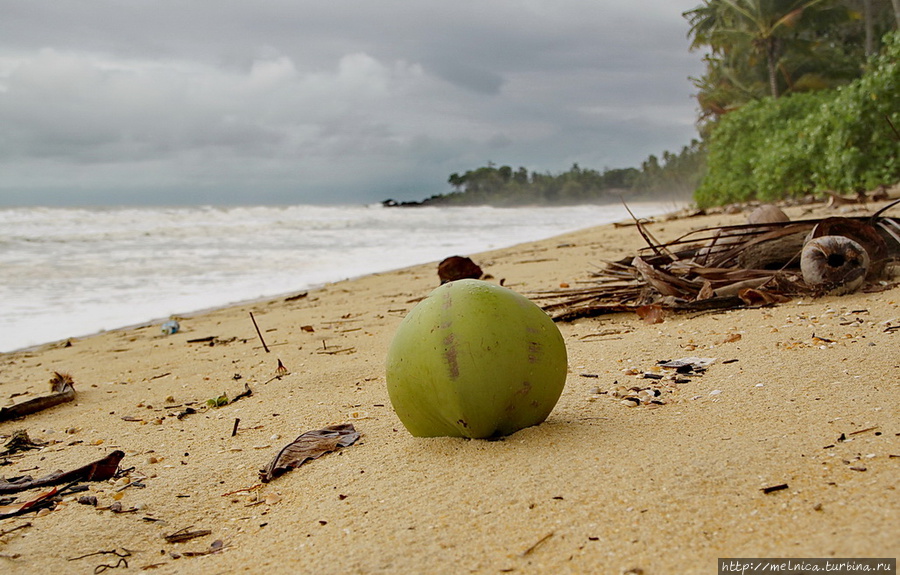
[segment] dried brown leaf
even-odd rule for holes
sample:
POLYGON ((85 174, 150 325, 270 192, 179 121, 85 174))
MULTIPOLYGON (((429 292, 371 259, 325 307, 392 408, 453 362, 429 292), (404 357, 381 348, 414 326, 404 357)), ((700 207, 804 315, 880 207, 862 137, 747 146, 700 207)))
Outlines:
POLYGON ((759 289, 744 289, 737 294, 743 302, 749 306, 756 306, 771 305, 775 303, 784 303, 791 300, 790 298, 781 294, 771 292, 759 289))
POLYGON ((360 436, 351 423, 328 426, 322 429, 305 432, 283 448, 267 466, 259 472, 261 481, 268 482, 292 469, 298 467, 307 461, 317 458, 340 447, 346 447, 356 442, 360 436))
POLYGON ((642 306, 635 309, 636 314, 646 323, 651 324, 663 323, 666 312, 663 307, 657 304, 650 305, 642 306))
POLYGON ((46 492, 42 493, 30 500, 23 502, 0 506, 0 519, 11 517, 22 514, 35 507, 42 502, 56 495, 58 490, 54 488, 46 492))

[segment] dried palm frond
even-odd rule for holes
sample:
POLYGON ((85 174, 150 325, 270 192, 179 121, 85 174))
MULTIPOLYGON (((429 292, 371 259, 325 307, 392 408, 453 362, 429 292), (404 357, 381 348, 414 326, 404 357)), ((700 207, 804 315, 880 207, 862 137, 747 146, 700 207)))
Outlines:
POLYGON ((832 235, 849 237, 864 247, 870 259, 867 278, 870 283, 880 278, 889 262, 900 261, 900 220, 882 216, 886 210, 899 204, 899 200, 890 204, 872 216, 851 218, 835 217, 797 221, 745 224, 695 230, 667 243, 659 243, 648 233, 640 221, 636 222, 638 231, 649 245, 636 255, 607 263, 605 268, 592 272, 590 286, 530 294, 533 299, 546 301, 543 307, 555 320, 568 321, 578 318, 639 309, 650 304, 676 310, 707 310, 777 303, 797 295, 819 295, 824 289, 805 283, 800 267, 801 253, 808 238, 832 235))

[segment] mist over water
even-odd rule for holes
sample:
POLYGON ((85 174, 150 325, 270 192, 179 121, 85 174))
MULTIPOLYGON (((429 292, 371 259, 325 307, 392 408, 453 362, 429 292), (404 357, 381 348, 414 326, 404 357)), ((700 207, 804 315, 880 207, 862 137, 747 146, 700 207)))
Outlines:
MULTIPOLYGON (((513 245, 630 217, 622 205, 512 208, 456 207, 385 208, 381 206, 296 206, 73 209, 40 207, 0 209, 0 353, 8 351, 249 300, 291 293, 330 282, 513 245)), ((675 204, 640 203, 629 207, 639 218, 675 210, 675 204)))

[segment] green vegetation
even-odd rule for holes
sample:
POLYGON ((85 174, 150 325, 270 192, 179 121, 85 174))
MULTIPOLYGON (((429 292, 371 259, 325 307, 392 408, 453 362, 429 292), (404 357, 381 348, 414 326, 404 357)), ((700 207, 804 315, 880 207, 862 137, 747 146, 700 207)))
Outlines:
POLYGON ((691 26, 689 33, 692 49, 705 48, 709 51, 704 58, 706 74, 693 80, 698 89, 697 99, 701 109, 701 121, 715 120, 724 114, 766 97, 775 98, 789 94, 836 88, 860 76, 868 58, 876 54, 880 48, 879 39, 893 28, 900 17, 889 0, 705 0, 700 6, 683 14, 691 26))
POLYGON ((897 153, 900 143, 893 126, 900 126, 900 84, 897 62, 900 51, 897 33, 889 31, 900 22, 900 3, 881 0, 704 0, 703 4, 684 14, 691 26, 692 48, 707 48, 705 75, 694 79, 700 111, 699 126, 708 150, 707 171, 693 199, 701 206, 758 199, 770 201, 786 197, 825 191, 852 192, 895 183, 900 177, 897 153))
POLYGON ((900 128, 900 34, 895 32, 885 36, 885 45, 880 55, 872 59, 868 70, 861 78, 843 87, 804 94, 800 93, 777 99, 769 98, 750 103, 720 119, 708 138, 708 173, 695 193, 696 204, 703 206, 756 199, 771 200, 823 191, 851 192, 871 189, 879 185, 890 185, 900 180, 900 137, 894 128, 900 128))

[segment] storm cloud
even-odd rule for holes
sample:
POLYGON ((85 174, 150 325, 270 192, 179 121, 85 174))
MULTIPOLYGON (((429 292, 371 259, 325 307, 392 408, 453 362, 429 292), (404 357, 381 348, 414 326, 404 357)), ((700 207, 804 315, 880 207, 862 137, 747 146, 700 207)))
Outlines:
POLYGON ((538 171, 564 171, 574 163, 597 169, 638 165, 647 155, 680 148, 694 136, 695 105, 689 76, 702 73, 701 55, 688 53, 687 24, 680 14, 696 1, 649 0, 624 3, 571 0, 420 1, 242 2, 232 0, 132 2, 94 1, 40 2, 9 0, 0 23, 0 204, 90 204, 371 202, 387 198, 416 199, 448 191, 447 175, 493 162, 538 171))

